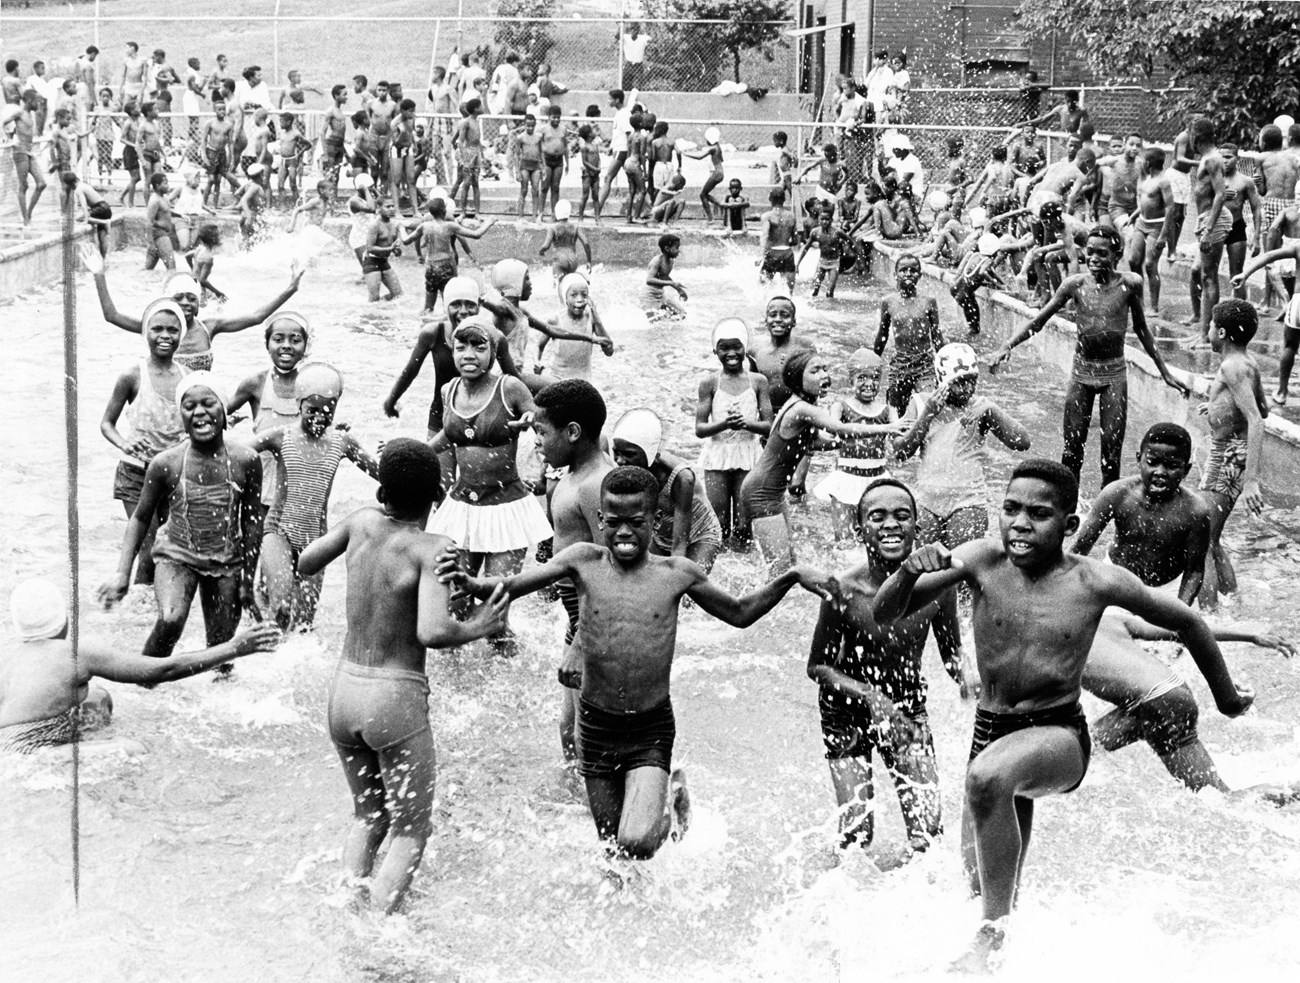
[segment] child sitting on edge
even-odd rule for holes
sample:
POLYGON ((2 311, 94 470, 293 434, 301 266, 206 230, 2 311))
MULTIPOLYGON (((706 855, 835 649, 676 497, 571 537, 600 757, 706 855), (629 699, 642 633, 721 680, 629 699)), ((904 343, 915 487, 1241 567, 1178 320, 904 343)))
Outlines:
POLYGON ((437 563, 452 541, 422 531, 441 492, 438 456, 421 441, 401 437, 387 442, 378 469, 380 506, 361 508, 305 549, 297 562, 300 577, 315 577, 331 562, 346 553, 348 626, 339 667, 330 685, 328 727, 352 793, 355 818, 344 847, 343 864, 359 899, 391 914, 399 907, 421 860, 433 823, 435 752, 428 716, 427 649, 451 649, 503 629, 509 607, 501 587, 466 620, 458 622, 449 612, 449 589, 438 580, 437 563), (376 871, 379 852, 386 840, 389 847, 376 871))
POLYGON ((727 195, 721 203, 711 196, 711 201, 719 210, 721 226, 730 233, 745 233, 746 211, 749 207, 749 203, 743 194, 743 186, 741 180, 732 178, 729 182, 727 195))
POLYGON ((901 460, 921 451, 914 489, 918 508, 918 543, 940 543, 949 550, 984 536, 988 530, 987 496, 985 490, 985 436, 991 432, 1009 449, 1023 452, 1031 446, 1027 430, 989 399, 975 396, 979 370, 976 353, 968 344, 956 343, 943 346, 935 356, 935 392, 915 395, 902 421, 911 427, 895 441, 894 451, 901 460))
POLYGON ((891 436, 897 433, 897 427, 889 429, 898 419, 898 414, 885 398, 882 386, 883 360, 874 352, 866 348, 854 351, 849 359, 848 370, 852 393, 835 401, 830 408, 831 415, 841 422, 879 425, 882 431, 869 436, 840 438, 835 470, 814 487, 813 492, 820 499, 831 503, 835 539, 852 543, 859 502, 867 488, 876 478, 888 476, 886 466, 892 453, 891 436))
POLYGON ((686 316, 685 303, 688 299, 686 289, 678 282, 672 279, 673 264, 680 252, 681 240, 676 234, 666 233, 658 238, 658 253, 649 265, 645 282, 641 294, 642 305, 648 316, 680 319, 686 316))
POLYGON ((685 186, 684 176, 679 172, 673 174, 669 179, 666 187, 658 187, 656 198, 650 214, 651 221, 659 222, 662 229, 668 229, 683 213, 686 201, 680 195, 685 186))
POLYGON ((446 552, 441 575, 472 596, 498 598, 501 585, 515 598, 568 578, 577 589, 581 626, 559 672, 561 684, 580 689, 576 746, 596 829, 611 855, 640 860, 651 858, 672 832, 675 838, 684 833, 689 819, 689 800, 683 771, 671 767, 676 727, 670 697, 670 679, 681 599, 689 597, 706 613, 736 627, 748 627, 773 608, 795 584, 826 597, 830 593, 827 575, 806 566, 795 567, 739 599, 712 583, 699 565, 681 556, 653 556, 649 550, 659 498, 659 483, 647 469, 621 466, 602 478, 600 501, 602 543, 580 542, 559 551, 550 562, 505 579, 475 580, 457 569, 455 553, 446 552))
POLYGON ((107 256, 112 213, 111 207, 99 192, 88 183, 80 182, 76 174, 68 171, 62 178, 67 194, 74 195, 77 206, 77 220, 88 223, 93 234, 101 257, 107 256))
POLYGON ((283 629, 310 627, 313 623, 324 575, 302 576, 295 572, 296 561, 309 544, 325 534, 329 494, 339 465, 344 456, 373 477, 378 477, 378 465, 350 433, 333 428, 334 415, 343 390, 343 378, 333 367, 321 362, 305 365, 296 373, 295 394, 299 411, 298 424, 261 432, 251 443, 253 450, 270 452, 279 464, 283 478, 276 500, 272 503, 263 523, 262 563, 270 607, 264 614, 283 629))
MULTIPOLYGON (((558 332, 554 345, 554 357, 550 372, 554 379, 590 379, 592 347, 598 344, 607 357, 613 354, 614 346, 601 321, 591 298, 589 284, 581 274, 571 272, 560 281, 558 291, 563 307, 560 314, 549 325, 558 332)), ((543 332, 538 345, 539 361, 552 339, 551 334, 543 332)), ((539 375, 545 370, 539 363, 535 369, 539 375)))
POLYGON ((1215 351, 1222 353, 1222 360, 1210 388, 1208 400, 1204 407, 1211 433, 1211 448, 1199 488, 1211 504, 1210 551, 1213 562, 1206 563, 1206 577, 1199 597, 1203 608, 1214 609, 1219 593, 1234 593, 1237 585, 1231 562, 1221 543, 1222 530, 1239 497, 1244 496, 1246 508, 1253 515, 1262 514, 1263 502, 1258 476, 1264 435, 1263 421, 1268 413, 1258 366, 1247 348, 1258 330, 1258 314, 1248 301, 1232 298, 1214 305, 1209 339, 1215 351))
POLYGON ((769 434, 773 413, 767 378, 761 373, 749 370, 747 360, 750 335, 747 325, 740 318, 728 317, 718 322, 712 333, 713 350, 723 369, 701 380, 698 391, 695 433, 703 441, 698 463, 703 472, 706 493, 719 521, 723 548, 743 548, 751 539, 751 530, 740 499, 740 487, 757 460, 763 438, 769 434))

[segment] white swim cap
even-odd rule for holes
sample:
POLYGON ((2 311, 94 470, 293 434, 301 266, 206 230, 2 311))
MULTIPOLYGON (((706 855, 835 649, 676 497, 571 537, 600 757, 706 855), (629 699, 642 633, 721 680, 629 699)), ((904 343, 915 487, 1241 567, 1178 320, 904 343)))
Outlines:
POLYGON ((859 348, 851 354, 847 364, 851 373, 870 369, 883 367, 883 360, 873 349, 859 348))
MULTIPOLYGON (((354 179, 354 187, 359 190, 364 189, 369 189, 374 187, 374 182, 372 177, 366 173, 358 174, 354 179)), ((252 168, 249 169, 251 174, 252 168)))
POLYGON ((1293 117, 1286 114, 1281 114, 1272 122, 1283 131, 1284 135, 1295 122, 1293 117))
POLYGON ((198 297, 202 295, 202 290, 196 278, 188 272, 173 272, 165 279, 163 289, 165 296, 174 297, 179 294, 190 294, 198 297))
POLYGON ((716 144, 720 141, 721 135, 719 128, 715 126, 711 126, 706 129, 704 135, 706 143, 711 144, 716 144))
POLYGON ((525 279, 528 273, 528 267, 526 263, 517 259, 509 258, 498 261, 494 266, 491 275, 491 285, 503 295, 517 297, 522 296, 525 279))
POLYGON ((572 204, 567 200, 560 200, 554 204, 554 214, 556 219, 560 221, 566 220, 570 217, 572 210, 572 204))
POLYGON ((652 464, 658 455, 662 443, 663 433, 662 421, 654 412, 647 408, 635 408, 624 413, 616 423, 612 431, 612 439, 625 441, 641 449, 646 457, 647 465, 652 464))
POLYGON ((157 315, 165 313, 171 315, 177 319, 180 327, 184 329, 186 322, 186 317, 182 308, 172 297, 162 297, 150 302, 146 307, 141 317, 142 333, 146 333, 151 322, 157 315))
POLYGON ((251 178, 257 177, 265 171, 264 165, 260 163, 253 163, 246 170, 247 176, 251 178))
POLYGON ((313 362, 299 369, 295 381, 295 399, 299 401, 312 396, 319 396, 339 400, 343 392, 343 380, 340 372, 326 362, 313 362))
POLYGON ((175 392, 175 400, 178 411, 180 410, 184 396, 194 388, 206 388, 215 394, 220 402, 224 413, 230 401, 230 395, 224 384, 212 373, 206 370, 200 370, 189 373, 183 377, 177 385, 175 392))
POLYGON ((716 323, 711 334, 711 344, 714 349, 722 340, 739 340, 747 349, 750 341, 750 333, 746 322, 738 317, 725 317, 716 323))
POLYGON ((453 302, 469 300, 477 304, 481 302, 481 290, 477 281, 472 277, 461 275, 450 279, 445 286, 443 293, 444 304, 449 308, 453 302))
POLYGON ((963 343, 949 343, 938 350, 935 356, 935 371, 937 384, 941 386, 949 384, 962 378, 977 377, 979 373, 978 361, 975 351, 970 345, 963 343))
POLYGON ((987 210, 981 206, 973 206, 967 213, 972 225, 978 227, 985 225, 987 221, 987 210))
POLYGON ((951 202, 949 194, 943 190, 938 188, 934 188, 926 196, 925 203, 936 213, 947 207, 951 202))
POLYGON ((561 302, 567 304, 567 298, 570 291, 575 287, 580 285, 586 287, 590 287, 586 277, 579 273, 575 272, 565 275, 560 281, 558 287, 558 292, 561 302))
POLYGON ((23 642, 55 638, 68 624, 67 600, 63 591, 50 581, 40 578, 32 578, 17 584, 11 596, 10 605, 11 619, 15 630, 23 642))
POLYGON ((991 256, 995 254, 1000 244, 1000 239, 994 232, 985 232, 980 237, 977 243, 977 247, 980 254, 984 256, 991 256))

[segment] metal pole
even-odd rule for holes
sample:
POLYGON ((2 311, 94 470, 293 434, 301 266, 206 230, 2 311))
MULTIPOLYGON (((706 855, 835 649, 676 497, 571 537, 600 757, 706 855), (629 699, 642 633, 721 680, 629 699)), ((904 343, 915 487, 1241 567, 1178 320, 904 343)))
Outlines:
POLYGON ((437 52, 442 20, 440 19, 436 22, 434 38, 432 43, 430 59, 430 65, 426 90, 426 99, 431 90, 433 77, 437 61, 437 52))
POLYGON ((276 0, 273 25, 273 76, 278 85, 280 77, 279 40, 279 26, 280 22, 279 18, 281 7, 281 0, 276 0))
MULTIPOLYGON (((71 681, 74 706, 76 702, 76 681, 79 677, 79 567, 78 436, 78 387, 75 273, 78 267, 78 257, 74 244, 74 198, 59 185, 55 193, 62 196, 62 262, 63 268, 65 437, 67 460, 67 530, 70 565, 70 595, 68 609, 68 634, 73 666, 71 681)), ((74 904, 79 906, 80 882, 79 775, 79 716, 75 712, 72 716, 72 793, 70 824, 74 904)))
MULTIPOLYGON (((96 56, 94 64, 94 90, 91 94, 92 104, 97 100, 101 81, 100 66, 103 53, 101 49, 100 54, 96 56)), ((96 0, 95 5, 94 38, 94 44, 96 48, 101 48, 100 40, 100 0, 96 0)))
POLYGON ((620 0, 618 37, 616 41, 616 56, 617 72, 615 88, 622 88, 624 77, 624 60, 623 41, 626 31, 626 0, 620 0))

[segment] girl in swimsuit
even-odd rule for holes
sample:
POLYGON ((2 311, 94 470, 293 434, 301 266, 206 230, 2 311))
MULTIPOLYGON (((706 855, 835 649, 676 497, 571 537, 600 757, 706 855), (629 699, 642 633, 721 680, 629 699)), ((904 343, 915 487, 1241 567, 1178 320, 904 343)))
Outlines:
MULTIPOLYGON (((213 363, 211 341, 217 334, 237 332, 264 322, 296 292, 305 269, 291 267, 289 285, 266 305, 246 315, 216 317, 201 321, 198 316, 201 288, 193 276, 182 272, 172 273, 164 283, 164 292, 178 303, 186 318, 185 332, 174 357, 179 364, 193 371, 210 370, 213 363)), ((124 330, 139 334, 143 331, 142 319, 119 312, 108 290, 103 257, 91 246, 82 250, 83 263, 94 278, 103 316, 106 321, 124 330)))
MULTIPOLYGON (((208 371, 188 373, 176 386, 176 403, 188 440, 155 456, 149 464, 138 505, 127 526, 116 575, 99 589, 99 599, 108 606, 125 596, 133 561, 160 506, 166 502, 167 521, 159 528, 153 549, 158 619, 142 651, 146 656, 168 657, 184 630, 196 589, 201 597, 208 647, 226 642, 235 635, 242 605, 252 604, 253 576, 259 553, 261 463, 255 451, 242 444, 225 442, 226 398, 223 388, 208 371)), ((229 674, 228 665, 217 670, 229 674)))
POLYGON ((773 420, 769 438, 759 459, 741 486, 742 503, 752 523, 754 535, 774 574, 790 569, 795 560, 785 496, 787 485, 801 458, 812 450, 834 445, 820 442, 819 430, 846 437, 862 437, 899 433, 898 424, 846 423, 834 418, 830 412, 816 404, 831 383, 827 360, 812 350, 799 350, 789 356, 782 369, 782 380, 792 395, 773 420))
POLYGON ((701 566, 706 573, 710 571, 722 545, 721 526, 710 504, 702 482, 697 480, 695 470, 680 456, 661 449, 663 433, 662 422, 656 414, 646 408, 629 410, 618 421, 612 431, 612 452, 617 465, 647 468, 661 485, 657 508, 659 517, 654 530, 650 553, 662 556, 683 556, 701 566))
POLYGON ((341 459, 347 458, 372 477, 378 478, 378 464, 351 434, 332 428, 336 406, 344 388, 340 373, 327 363, 310 363, 298 371, 294 389, 299 411, 297 424, 263 432, 251 443, 254 450, 271 453, 278 462, 284 477, 264 522, 262 552, 269 607, 265 613, 283 629, 311 627, 323 582, 323 571, 307 578, 296 574, 297 560, 306 546, 326 533, 328 497, 341 459))
POLYGON ((717 127, 710 127, 705 131, 706 146, 700 150, 687 152, 683 155, 697 159, 708 159, 712 161, 713 169, 701 189, 700 198, 707 223, 713 220, 711 193, 725 178, 723 167, 723 153, 720 141, 720 132, 717 127))
POLYGON ((712 334, 714 352, 722 366, 721 371, 705 378, 699 383, 695 432, 703 441, 698 463, 703 472, 706 493, 719 521, 723 543, 741 548, 750 541, 751 533, 749 521, 741 503, 740 488, 761 453, 761 439, 769 433, 773 415, 766 376, 746 368, 749 329, 740 318, 725 318, 716 325, 712 334))
MULTIPOLYGON (((521 569, 527 548, 553 536, 541 506, 520 479, 516 467, 518 432, 530 424, 535 407, 528 389, 517 378, 494 371, 498 350, 505 342, 486 314, 477 314, 461 321, 451 334, 453 356, 458 377, 443 386, 444 425, 430 445, 437 453, 452 451, 455 459, 455 479, 448 496, 431 519, 428 532, 449 537, 457 546, 466 568, 492 576, 511 576, 521 569)), ((488 639, 499 655, 514 654, 513 633, 508 628, 488 639)))

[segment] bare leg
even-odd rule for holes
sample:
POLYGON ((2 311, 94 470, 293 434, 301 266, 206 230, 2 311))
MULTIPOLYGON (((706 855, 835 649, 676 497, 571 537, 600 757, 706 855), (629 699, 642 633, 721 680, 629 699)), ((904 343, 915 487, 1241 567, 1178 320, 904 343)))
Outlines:
POLYGON ((881 752, 895 785, 908 834, 911 850, 918 852, 925 851, 942 832, 942 817, 937 768, 932 740, 927 733, 924 739, 910 743, 897 751, 886 745, 882 745, 881 752))
POLYGON ((389 830, 390 822, 378 753, 365 746, 345 746, 335 744, 354 803, 354 820, 346 838, 342 858, 345 871, 351 878, 370 878, 377 854, 389 830))
POLYGON ((436 762, 432 731, 426 728, 394 747, 378 752, 391 835, 387 851, 373 882, 371 892, 376 903, 389 915, 399 907, 422 858, 432 827, 432 813, 436 771, 436 762))
POLYGON ((260 557, 268 596, 268 609, 264 613, 265 617, 273 621, 283 630, 288 629, 293 621, 298 598, 295 566, 290 544, 280 532, 267 531, 263 538, 260 557))
POLYGON ((874 792, 870 754, 862 757, 831 758, 828 762, 838 807, 840 840, 841 849, 856 844, 864 848, 872 842, 874 831, 874 792))
POLYGON ((1101 389, 1099 412, 1101 428, 1101 466, 1103 487, 1119 479, 1127 419, 1127 378, 1101 389))
POLYGON ((1090 386, 1085 385, 1071 378, 1067 385, 1064 404, 1063 425, 1064 448, 1062 454, 1062 463, 1078 477, 1081 473, 1093 406, 1097 391, 1090 386))
POLYGON ((187 567, 173 561, 161 560, 155 564, 154 590, 158 609, 158 617, 155 625, 144 645, 143 655, 162 658, 169 656, 183 632, 198 583, 198 576, 187 567))
POLYGON ((1200 332, 1202 341, 1206 342, 1213 308, 1220 300, 1219 267, 1223 252, 1223 244, 1212 245, 1209 250, 1201 254, 1201 285, 1202 293, 1200 315, 1200 332))
MULTIPOLYGON (((526 548, 487 555, 483 564, 483 575, 489 577, 509 577, 521 571, 526 555, 526 548)), ((514 632, 507 626, 500 634, 489 636, 488 643, 499 656, 511 657, 517 653, 514 632)))
POLYGON ((1285 404, 1289 394, 1289 382, 1296 357, 1297 349, 1300 345, 1300 329, 1284 328, 1283 337, 1283 348, 1279 360, 1278 385, 1274 399, 1278 402, 1285 404))
POLYGON ((763 557, 769 564, 769 575, 774 576, 784 572, 794 565, 795 559, 788 516, 783 512, 778 515, 752 519, 753 533, 763 557))
POLYGON ((617 841, 620 852, 633 859, 648 859, 654 855, 667 837, 671 827, 669 808, 669 773, 654 766, 634 768, 625 775, 622 806, 617 835, 617 841))

